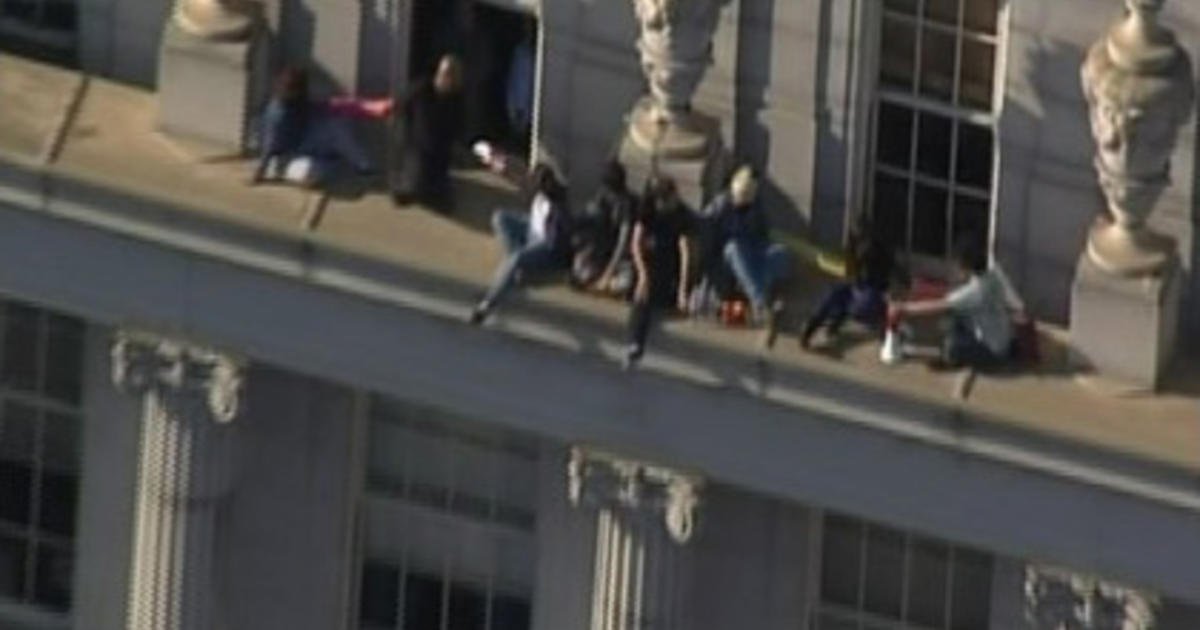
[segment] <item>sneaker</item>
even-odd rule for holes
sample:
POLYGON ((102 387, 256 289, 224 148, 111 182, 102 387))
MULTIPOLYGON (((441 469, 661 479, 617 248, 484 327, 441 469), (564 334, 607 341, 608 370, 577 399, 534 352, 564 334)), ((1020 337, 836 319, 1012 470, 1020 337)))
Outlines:
POLYGON ((634 368, 643 356, 644 352, 644 348, 635 344, 628 346, 622 361, 622 366, 624 370, 628 371, 634 368))
POLYGON ((471 310, 468 318, 468 322, 470 325, 477 326, 481 325, 486 319, 490 311, 490 307, 483 303, 481 303, 471 310))
POLYGON ((775 302, 765 314, 764 328, 760 344, 763 349, 772 349, 778 337, 779 325, 783 310, 783 305, 779 302, 775 302))
POLYGON ((810 350, 812 339, 819 327, 817 326, 815 321, 810 319, 805 322, 799 339, 800 347, 804 350, 810 350))

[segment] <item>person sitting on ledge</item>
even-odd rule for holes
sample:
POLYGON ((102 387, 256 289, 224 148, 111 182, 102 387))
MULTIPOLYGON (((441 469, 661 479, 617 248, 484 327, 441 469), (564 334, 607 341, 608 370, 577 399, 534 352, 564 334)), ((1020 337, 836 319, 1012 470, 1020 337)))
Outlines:
POLYGON ((613 159, 606 164, 600 187, 587 205, 584 215, 576 222, 573 248, 575 253, 572 265, 572 281, 577 287, 607 295, 626 295, 632 286, 634 273, 629 245, 633 229, 634 197, 627 188, 625 168, 613 159))
POLYGON ((895 269, 895 254, 892 247, 864 221, 862 225, 853 230, 848 238, 845 280, 832 287, 825 296, 814 314, 806 323, 800 338, 800 346, 805 349, 809 348, 813 335, 824 326, 828 336, 836 337, 846 319, 850 317, 882 333, 887 311, 887 294, 895 269))
POLYGON ((914 301, 896 301, 890 304, 888 316, 889 325, 895 326, 907 318, 949 315, 949 329, 944 338, 939 355, 929 366, 935 369, 956 369, 960 368, 985 369, 998 367, 1012 356, 1013 326, 1008 307, 1008 295, 1004 281, 997 270, 989 270, 986 256, 972 244, 977 241, 966 237, 955 245, 952 258, 957 278, 961 284, 943 298, 914 301))
POLYGON ((771 345, 782 305, 776 292, 786 279, 789 270, 790 260, 786 246, 770 241, 768 220, 760 201, 758 179, 752 167, 744 164, 733 173, 727 190, 712 200, 702 214, 711 225, 714 255, 718 253, 735 277, 740 288, 750 302, 752 324, 766 326, 768 334, 764 345, 771 345))
POLYGON ((480 159, 492 170, 519 181, 529 189, 530 207, 528 215, 500 208, 492 214, 492 228, 504 251, 504 256, 489 290, 469 315, 469 322, 473 325, 481 324, 516 283, 532 274, 567 268, 570 260, 569 238, 570 234, 568 211, 566 207, 566 190, 550 166, 538 163, 526 176, 524 166, 520 161, 494 152, 487 143, 478 143, 477 149, 480 159))
POLYGON ((350 123, 352 118, 384 118, 390 115, 393 103, 391 98, 368 99, 349 97, 337 97, 315 103, 310 98, 307 72, 298 68, 286 68, 277 77, 271 98, 261 118, 260 157, 250 184, 256 184, 266 180, 281 180, 312 186, 325 182, 338 164, 344 161, 362 175, 375 172, 375 167, 355 138, 350 123))
POLYGON ((643 356, 655 311, 674 308, 685 314, 688 308, 688 291, 690 287, 690 267, 691 235, 694 231, 694 214, 679 198, 675 184, 670 178, 653 176, 648 180, 634 223, 631 246, 636 275, 629 318, 630 343, 624 358, 625 369, 632 368, 643 356))

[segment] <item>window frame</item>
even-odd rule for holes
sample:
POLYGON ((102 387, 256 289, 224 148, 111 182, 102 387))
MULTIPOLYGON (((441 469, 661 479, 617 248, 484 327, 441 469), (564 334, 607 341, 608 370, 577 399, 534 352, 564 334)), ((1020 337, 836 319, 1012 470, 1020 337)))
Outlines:
POLYGON ((997 0, 996 33, 987 34, 965 28, 966 9, 959 8, 955 27, 925 17, 926 0, 916 0, 915 16, 889 9, 881 1, 869 3, 872 7, 860 24, 862 39, 871 43, 870 54, 860 63, 866 102, 863 140, 855 195, 858 214, 870 217, 874 214, 877 174, 882 173, 910 183, 906 203, 906 232, 899 250, 906 255, 915 273, 943 277, 949 275, 948 255, 953 245, 954 197, 959 194, 987 203, 987 225, 986 244, 990 259, 994 249, 1001 140, 999 125, 1003 108, 1004 86, 1006 79, 1011 0, 997 0), (960 95, 962 78, 963 40, 982 41, 993 46, 993 74, 991 84, 991 108, 987 111, 948 103, 920 94, 920 58, 924 27, 956 38, 952 95, 960 95), (929 185, 946 194, 946 257, 936 257, 914 251, 915 199, 917 184, 929 185), (913 61, 915 70, 909 90, 902 90, 884 84, 880 78, 884 19, 898 20, 913 26, 915 35, 913 61), (990 184, 987 190, 956 182, 960 122, 986 127, 991 133, 990 184), (953 121, 950 144, 949 171, 945 181, 918 172, 916 157, 918 146, 920 113, 939 115, 953 121), (900 169, 879 162, 879 109, 883 102, 908 110, 913 116, 908 169, 900 169))
POLYGON ((78 65, 78 57, 82 11, 80 0, 72 0, 75 12, 75 24, 73 29, 62 29, 39 25, 43 20, 46 6, 51 0, 31 0, 34 4, 36 15, 33 23, 11 17, 4 16, 3 9, 7 0, 0 0, 0 38, 13 40, 17 47, 34 47, 38 52, 39 57, 72 66, 78 65))
MULTIPOLYGON (((361 630, 404 630, 406 599, 409 577, 415 575, 437 578, 441 586, 440 630, 449 630, 451 593, 454 587, 470 587, 482 595, 484 604, 483 630, 491 630, 495 603, 499 597, 521 599, 528 603, 532 616, 535 583, 517 584, 505 578, 502 553, 492 553, 482 571, 457 566, 451 545, 446 545, 438 568, 413 560, 412 537, 401 531, 390 535, 400 541, 400 551, 372 548, 369 528, 375 514, 388 510, 403 523, 444 521, 447 538, 455 538, 454 528, 484 529, 499 540, 527 539, 531 549, 536 549, 536 523, 520 524, 510 522, 501 516, 504 457, 531 461, 536 472, 541 451, 524 436, 454 419, 434 410, 371 395, 360 418, 365 446, 374 425, 387 424, 442 437, 451 462, 455 451, 465 446, 486 448, 490 472, 486 515, 468 514, 457 508, 455 498, 459 493, 454 466, 447 466, 445 491, 439 506, 413 496, 412 487, 411 458, 403 458, 399 484, 379 484, 380 478, 373 478, 369 448, 362 449, 362 483, 358 506, 359 524, 353 566, 354 594, 351 601, 349 627, 361 630), (397 571, 395 626, 387 629, 364 624, 361 615, 364 570, 368 564, 387 566, 397 571)), ((530 558, 530 576, 536 569, 536 558, 530 558)), ((504 544, 495 541, 497 551, 504 544)))
POLYGON ((22 627, 39 628, 61 628, 69 622, 75 595, 74 575, 77 562, 78 519, 82 476, 82 445, 85 402, 83 398, 83 373, 85 363, 87 324, 82 320, 32 304, 3 299, 0 303, 0 357, 5 350, 10 306, 31 309, 36 314, 35 369, 34 391, 25 391, 0 384, 0 443, 4 438, 4 409, 12 402, 28 408, 35 414, 34 443, 28 462, 32 473, 30 493, 29 522, 24 525, 0 520, 0 535, 17 541, 26 546, 23 571, 24 591, 18 598, 0 597, 0 620, 22 627), (72 535, 64 535, 46 530, 40 520, 44 505, 42 478, 47 470, 54 471, 54 467, 48 464, 46 423, 59 421, 68 417, 74 424, 75 437, 74 470, 70 471, 76 483, 74 512, 76 521, 72 535), (80 388, 78 402, 72 404, 53 398, 46 391, 49 371, 50 321, 52 317, 70 318, 78 322, 80 338, 79 352, 80 388), (42 566, 38 559, 39 550, 46 547, 69 554, 71 561, 71 574, 68 586, 69 602, 65 610, 59 611, 37 601, 36 594, 38 573, 42 566))
POLYGON ((826 630, 823 621, 828 616, 860 630, 951 630, 953 626, 956 554, 960 552, 985 554, 990 560, 990 583, 987 593, 989 608, 985 628, 990 628, 993 614, 995 585, 1001 561, 995 554, 979 549, 970 549, 952 542, 843 514, 836 514, 840 518, 850 521, 855 525, 855 536, 858 542, 857 601, 853 607, 825 601, 823 592, 824 538, 829 517, 835 514, 823 511, 817 513, 814 520, 819 524, 820 538, 813 547, 816 568, 812 573, 815 582, 812 615, 809 626, 812 630, 826 630), (900 534, 903 540, 903 563, 900 569, 900 619, 892 618, 865 609, 869 532, 869 528, 877 528, 900 534), (934 540, 946 546, 946 577, 943 596, 944 618, 941 627, 925 626, 909 620, 909 585, 915 542, 921 539, 934 540))

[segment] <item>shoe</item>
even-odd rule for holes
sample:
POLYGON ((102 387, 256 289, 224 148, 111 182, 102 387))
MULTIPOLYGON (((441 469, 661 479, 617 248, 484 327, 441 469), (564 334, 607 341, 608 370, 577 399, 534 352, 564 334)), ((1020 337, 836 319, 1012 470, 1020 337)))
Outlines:
POLYGON ((644 348, 637 345, 631 345, 626 351, 622 361, 622 366, 625 371, 630 371, 639 363, 644 353, 644 348))
POLYGON ((777 339, 779 330, 779 324, 783 310, 783 305, 776 301, 765 314, 765 326, 762 337, 760 342, 761 348, 765 350, 773 348, 777 339))
POLYGON ((482 324, 488 316, 490 309, 488 305, 482 303, 473 308, 468 317, 468 323, 474 326, 478 326, 482 324))
POLYGON ((812 338, 818 328, 814 321, 810 320, 805 323, 805 324, 799 339, 800 347, 804 350, 810 350, 812 338))

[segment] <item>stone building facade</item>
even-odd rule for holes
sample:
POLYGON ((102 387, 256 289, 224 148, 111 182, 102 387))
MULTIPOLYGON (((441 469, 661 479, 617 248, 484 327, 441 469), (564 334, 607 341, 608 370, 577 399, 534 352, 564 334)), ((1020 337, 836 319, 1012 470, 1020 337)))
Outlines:
MULTIPOLYGON (((216 211, 186 214, 122 176, 85 178, 52 169, 61 144, 105 135, 90 102, 144 104, 159 80, 167 0, 0 0, 2 47, 88 72, 79 84, 49 70, 38 85, 88 94, 81 116, 95 123, 51 142, 42 162, 12 158, 25 140, 0 116, 0 435, 0 627, 24 630, 232 630, 255 628, 394 630, 892 629, 991 630, 1123 628, 1186 630, 1200 626, 1200 506, 1195 463, 1133 455, 1088 442, 994 427, 969 410, 886 393, 831 374, 791 373, 747 385, 710 347, 682 354, 685 367, 629 377, 598 361, 590 343, 540 317, 510 336, 468 330, 447 316, 458 294, 412 271, 349 255, 335 240, 293 242, 294 233, 216 211)), ((834 247, 860 213, 886 225, 921 264, 937 270, 957 234, 979 232, 1035 313, 1051 322, 1069 322, 1071 284, 1088 227, 1101 207, 1079 70, 1088 47, 1122 11, 1117 0, 734 0, 723 9, 695 107, 719 119, 724 146, 767 173, 770 210, 779 225, 834 247)), ((538 20, 534 150, 554 161, 581 195, 595 182, 642 87, 631 4, 622 0, 473 0, 538 20)), ((379 94, 402 89, 415 74, 417 15, 439 0, 265 0, 268 65, 305 59, 318 69, 324 89, 379 94)), ((1152 225, 1176 238, 1185 278, 1180 340, 1200 344, 1200 253, 1193 236, 1199 213, 1194 116, 1183 129, 1152 225)), ((1200 5, 1175 0, 1162 16, 1194 59, 1200 55, 1200 5)), ((222 205, 236 196, 212 182, 192 183, 222 205)), ((0 57, 1 94, 18 64, 0 57)))

